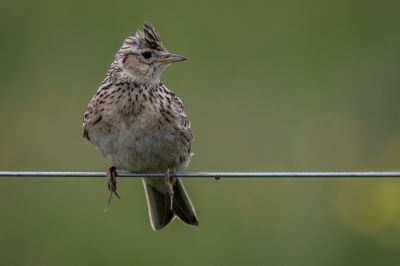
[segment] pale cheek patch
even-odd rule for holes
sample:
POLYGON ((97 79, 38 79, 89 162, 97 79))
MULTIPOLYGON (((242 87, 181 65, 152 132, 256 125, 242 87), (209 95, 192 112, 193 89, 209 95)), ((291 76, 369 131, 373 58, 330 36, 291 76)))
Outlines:
POLYGON ((134 55, 127 55, 124 59, 123 64, 124 68, 130 72, 133 76, 140 77, 145 75, 147 71, 148 67, 149 66, 140 60, 134 55))

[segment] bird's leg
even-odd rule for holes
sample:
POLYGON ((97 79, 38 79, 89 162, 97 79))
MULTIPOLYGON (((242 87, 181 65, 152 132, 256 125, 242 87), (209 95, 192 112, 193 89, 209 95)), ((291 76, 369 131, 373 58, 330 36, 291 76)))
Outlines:
POLYGON ((108 201, 106 211, 109 206, 112 198, 112 196, 114 193, 116 197, 120 199, 120 197, 116 191, 117 189, 117 184, 116 179, 117 175, 116 168, 113 166, 109 168, 107 172, 107 185, 108 189, 110 192, 109 200, 108 201))
POLYGON ((169 207, 172 211, 173 203, 174 192, 173 187, 173 172, 171 176, 170 169, 171 168, 168 168, 165 174, 165 182, 166 190, 169 196, 169 207))

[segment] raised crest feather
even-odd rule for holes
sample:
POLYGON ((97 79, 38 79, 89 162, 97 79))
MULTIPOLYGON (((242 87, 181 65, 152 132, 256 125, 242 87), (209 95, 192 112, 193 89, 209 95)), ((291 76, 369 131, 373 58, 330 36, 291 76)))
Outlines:
POLYGON ((159 34, 150 23, 144 21, 144 25, 142 30, 138 30, 135 37, 139 43, 149 48, 162 51, 162 50, 166 50, 165 49, 163 45, 159 34))

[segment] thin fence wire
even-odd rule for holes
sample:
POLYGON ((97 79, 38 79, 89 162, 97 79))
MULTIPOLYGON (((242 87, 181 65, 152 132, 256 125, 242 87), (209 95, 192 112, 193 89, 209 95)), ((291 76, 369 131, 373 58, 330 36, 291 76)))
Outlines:
MULTIPOLYGON (((173 175, 177 177, 192 178, 213 178, 217 179, 224 178, 400 178, 400 171, 372 171, 368 172, 346 171, 341 171, 339 172, 178 172, 173 175)), ((54 172, 32 171, 0 171, 0 177, 80 177, 104 177, 108 174, 105 172, 54 172)), ((117 177, 164 177, 166 173, 142 173, 118 172, 117 177)))

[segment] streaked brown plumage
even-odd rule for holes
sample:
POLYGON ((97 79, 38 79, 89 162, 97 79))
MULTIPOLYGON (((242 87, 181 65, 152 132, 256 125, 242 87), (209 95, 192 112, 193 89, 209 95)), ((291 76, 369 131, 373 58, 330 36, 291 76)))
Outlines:
MULTIPOLYGON (((166 172, 166 178, 149 178, 143 179, 152 227, 155 230, 161 229, 177 216, 187 224, 198 226, 198 220, 191 202, 179 178, 171 178, 168 172, 183 170, 189 162, 191 155, 191 144, 193 139, 190 121, 186 114, 181 100, 160 81, 160 76, 162 72, 170 63, 185 60, 182 56, 169 53, 163 45, 159 35, 149 23, 145 23, 142 31, 138 31, 135 36, 126 38, 109 69, 103 82, 91 100, 85 113, 83 127, 85 136, 107 158, 111 161, 116 168, 134 172, 166 172)), ((109 188, 115 192, 116 188, 112 181, 109 188)))

